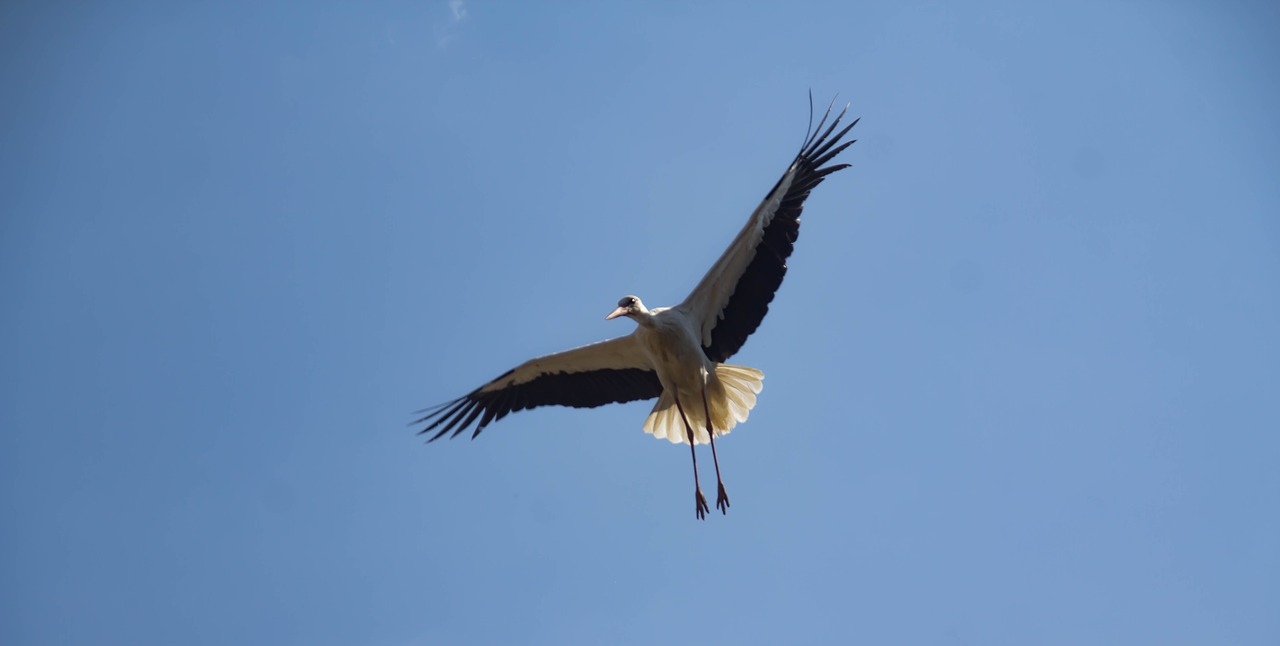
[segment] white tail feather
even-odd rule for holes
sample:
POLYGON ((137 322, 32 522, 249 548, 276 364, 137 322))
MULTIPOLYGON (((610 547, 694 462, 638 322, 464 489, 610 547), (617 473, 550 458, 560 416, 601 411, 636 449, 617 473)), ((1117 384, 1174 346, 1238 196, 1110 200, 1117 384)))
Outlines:
MULTIPOLYGON (((716 437, 727 434, 736 424, 747 420, 749 413, 756 403, 756 396, 762 389, 763 372, 753 368, 719 363, 715 370, 715 377, 707 381, 707 403, 711 409, 712 425, 716 437)), ((688 434, 672 393, 664 390, 644 424, 645 432, 674 443, 688 443, 688 434)), ((701 393, 681 393, 681 406, 694 432, 694 444, 704 444, 710 441, 707 431, 706 414, 701 393)))

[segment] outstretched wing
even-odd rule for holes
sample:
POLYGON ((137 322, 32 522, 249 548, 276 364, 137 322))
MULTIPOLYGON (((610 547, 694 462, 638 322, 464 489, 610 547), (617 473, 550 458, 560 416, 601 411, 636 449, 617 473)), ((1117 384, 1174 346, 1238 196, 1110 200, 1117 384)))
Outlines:
POLYGON ((723 362, 739 350, 747 338, 760 324, 787 270, 786 261, 798 236, 799 218, 809 193, 828 175, 849 166, 845 164, 823 166, 856 140, 840 143, 845 134, 857 123, 857 119, 831 137, 848 108, 847 104, 824 132, 823 128, 831 111, 830 106, 786 172, 752 214, 747 223, 728 248, 679 307, 698 322, 704 354, 713 361, 723 362))
POLYGON ((476 437, 488 424, 516 411, 552 405, 588 408, 608 404, 655 398, 661 394, 662 388, 656 373, 633 334, 533 359, 524 363, 462 397, 423 411, 425 415, 412 424, 430 423, 418 433, 424 434, 440 428, 428 441, 433 441, 451 432, 454 438, 477 421, 471 437, 476 437))

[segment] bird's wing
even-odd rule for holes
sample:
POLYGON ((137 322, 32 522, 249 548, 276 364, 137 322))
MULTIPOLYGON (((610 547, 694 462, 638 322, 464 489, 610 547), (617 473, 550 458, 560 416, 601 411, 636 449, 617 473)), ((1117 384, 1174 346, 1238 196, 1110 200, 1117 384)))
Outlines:
POLYGON ((473 439, 490 423, 516 411, 552 405, 586 408, 612 403, 655 398, 661 394, 662 386, 647 356, 633 334, 529 360, 462 397, 423 411, 425 415, 412 424, 430 423, 419 434, 424 434, 439 429, 428 441, 433 441, 451 432, 456 437, 479 419, 472 434, 473 439))
POLYGON ((822 131, 831 111, 830 107, 789 168, 757 208, 736 238, 690 294, 678 307, 697 322, 704 352, 712 361, 722 362, 738 351, 748 337, 759 326, 787 270, 786 260, 791 253, 799 231, 799 217, 810 191, 828 175, 844 168, 849 164, 824 165, 856 140, 840 143, 841 138, 857 123, 857 119, 831 137, 848 108, 847 104, 827 129, 822 131))

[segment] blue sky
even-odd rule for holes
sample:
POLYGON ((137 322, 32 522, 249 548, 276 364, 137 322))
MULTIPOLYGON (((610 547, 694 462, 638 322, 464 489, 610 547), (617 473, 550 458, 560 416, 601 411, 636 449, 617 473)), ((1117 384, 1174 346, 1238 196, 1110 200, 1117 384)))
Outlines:
POLYGON ((1276 644, 1280 639, 1280 436, 1280 85, 1279 9, 1269 3, 774 3, 460 3, 5 3, 0 12, 0 291, 4 292, 0 422, 0 640, 7 644, 337 644, 512 643, 1276 644), (820 102, 837 93, 862 120, 844 170, 813 193, 789 274, 767 320, 733 361, 764 370, 766 387, 750 420, 718 446, 732 511, 694 520, 687 451, 642 434, 648 404, 525 412, 500 421, 479 438, 423 445, 407 425, 413 410, 460 395, 526 358, 628 332, 631 322, 601 320, 621 295, 636 292, 651 306, 678 302, 719 254, 801 144, 810 88, 820 102))

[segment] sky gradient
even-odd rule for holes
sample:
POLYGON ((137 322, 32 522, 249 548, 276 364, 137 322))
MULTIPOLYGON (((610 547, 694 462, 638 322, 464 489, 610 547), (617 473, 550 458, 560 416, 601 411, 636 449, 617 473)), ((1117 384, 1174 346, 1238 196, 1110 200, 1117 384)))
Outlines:
POLYGON ((1272 3, 814 3, 536 3, 440 1, 377 3, 5 3, 0 10, 0 290, 6 297, 0 320, 0 642, 7 644, 361 644, 492 643, 1277 644, 1280 636, 1280 169, 1280 10, 1272 3), (408 425, 414 410, 459 396, 527 358, 630 332, 631 321, 602 319, 623 294, 639 294, 650 307, 678 303, 710 266, 790 161, 805 135, 810 89, 820 104, 837 94, 861 120, 841 170, 811 195, 789 272, 767 319, 732 361, 764 370, 766 386, 749 421, 717 445, 733 509, 695 521, 688 452, 641 432, 649 403, 517 413, 475 439, 423 444, 408 425))

